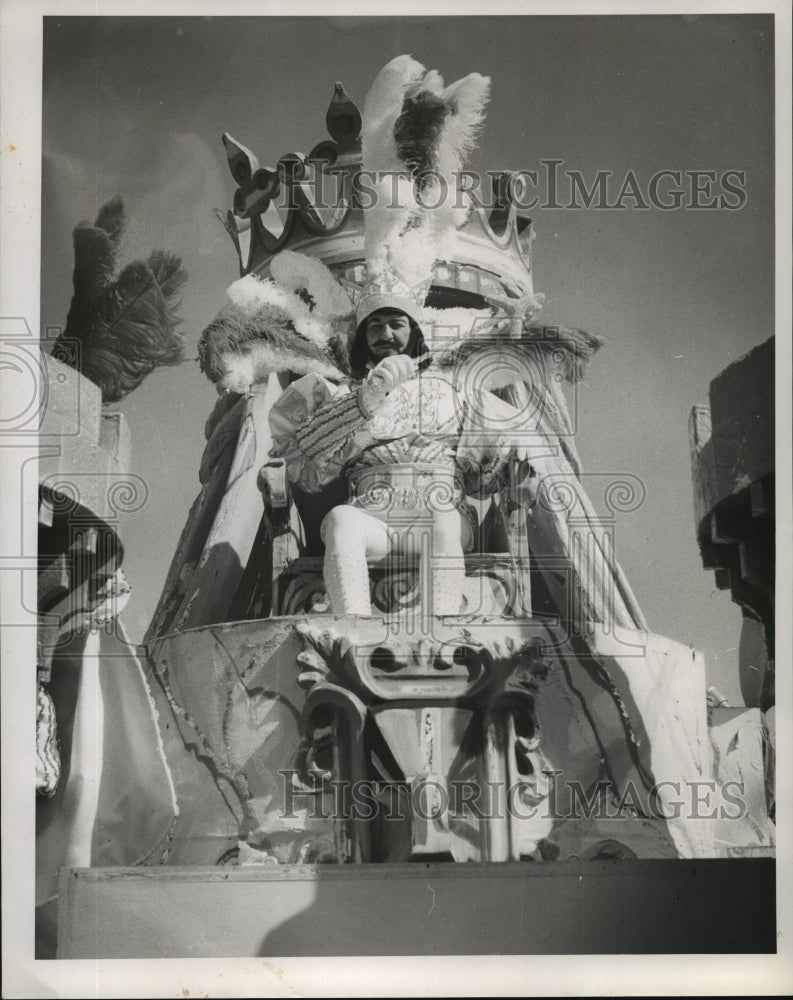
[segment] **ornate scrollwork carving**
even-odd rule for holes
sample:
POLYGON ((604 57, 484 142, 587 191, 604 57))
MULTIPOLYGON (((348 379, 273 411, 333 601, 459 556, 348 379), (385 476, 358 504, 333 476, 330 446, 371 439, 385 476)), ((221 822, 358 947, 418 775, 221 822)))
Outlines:
POLYGON ((419 575, 415 568, 397 572, 387 572, 382 575, 374 575, 372 582, 372 600, 375 607, 380 611, 387 614, 393 613, 417 606, 419 598, 419 575))
POLYGON ((526 643, 520 643, 496 628, 483 640, 466 629, 450 630, 450 634, 442 639, 391 634, 379 641, 369 641, 366 636, 341 633, 306 622, 300 622, 294 628, 304 647, 297 657, 300 668, 297 682, 306 688, 312 688, 321 681, 337 683, 353 690, 366 699, 416 699, 431 694, 453 698, 473 696, 494 687, 515 672, 534 647, 526 643))
POLYGON ((296 634, 302 642, 303 650, 297 654, 297 661, 300 666, 298 682, 302 688, 310 689, 317 683, 326 679, 332 674, 337 678, 342 675, 341 666, 350 649, 351 637, 341 634, 330 628, 322 628, 307 622, 300 622, 295 627, 296 634))
POLYGON ((287 582, 280 600, 279 615, 315 614, 328 612, 329 608, 325 584, 321 571, 308 571, 298 573, 287 582))

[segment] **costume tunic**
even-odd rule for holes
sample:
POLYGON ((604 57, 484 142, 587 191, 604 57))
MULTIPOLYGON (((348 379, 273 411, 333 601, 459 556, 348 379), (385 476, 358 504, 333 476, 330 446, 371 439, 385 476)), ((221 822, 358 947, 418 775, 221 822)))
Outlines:
POLYGON ((464 495, 484 496, 497 489, 499 473, 515 449, 511 443, 528 424, 521 412, 489 392, 457 392, 450 370, 432 367, 394 388, 373 416, 367 417, 358 406, 358 382, 335 383, 310 373, 289 386, 269 412, 273 439, 272 456, 285 458, 289 481, 309 492, 316 492, 343 475, 351 485, 350 502, 379 517, 381 508, 372 490, 357 488, 356 484, 376 481, 373 477, 398 482, 398 471, 410 467, 427 472, 425 490, 444 482, 453 483, 455 505, 467 516, 464 495))

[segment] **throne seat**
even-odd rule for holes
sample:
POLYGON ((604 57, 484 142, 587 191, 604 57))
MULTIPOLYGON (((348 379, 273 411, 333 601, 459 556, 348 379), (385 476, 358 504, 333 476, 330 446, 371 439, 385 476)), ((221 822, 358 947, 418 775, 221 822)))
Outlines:
MULTIPOLYGON (((323 544, 319 536, 319 523, 330 508, 346 499, 346 484, 337 481, 316 496, 292 489, 288 484, 283 458, 268 461, 259 471, 258 482, 264 501, 263 518, 227 620, 263 617, 330 613, 323 578, 323 544)), ((532 603, 525 529, 510 516, 495 519, 488 513, 475 531, 477 549, 464 555, 466 570, 460 613, 489 616, 530 616, 532 603)), ((408 557, 393 557, 369 563, 370 594, 373 610, 383 614, 393 614, 415 608, 420 610, 422 589, 418 562, 408 557)), ((500 502, 510 507, 508 489, 500 502)))

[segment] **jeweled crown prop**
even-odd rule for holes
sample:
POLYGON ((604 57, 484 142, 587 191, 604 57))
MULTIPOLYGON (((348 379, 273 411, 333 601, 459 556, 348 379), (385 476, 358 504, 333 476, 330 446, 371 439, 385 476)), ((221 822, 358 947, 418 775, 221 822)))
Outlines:
MULTIPOLYGON (((340 279, 359 285, 363 282, 364 252, 364 211, 362 205, 372 200, 370 176, 359 177, 362 170, 361 136, 362 114, 338 81, 325 116, 330 139, 321 140, 307 155, 297 152, 284 154, 274 166, 261 166, 255 154, 226 133, 223 138, 230 170, 238 186, 234 194, 234 211, 218 212, 239 254, 240 274, 266 274, 271 258, 285 248, 314 256, 326 263, 340 279), (283 204, 283 229, 278 233, 272 223, 274 205, 283 204)), ((440 304, 460 304, 459 295, 503 294, 502 277, 518 287, 524 295, 533 293, 530 243, 534 242, 531 219, 519 213, 518 204, 522 193, 520 173, 506 171, 487 174, 491 189, 472 194, 473 174, 462 174, 456 179, 460 202, 471 206, 467 220, 450 243, 448 260, 436 262, 432 282, 432 298, 440 304)))
POLYGON ((446 87, 440 75, 407 56, 399 56, 382 69, 366 95, 363 115, 338 82, 325 119, 330 138, 317 143, 309 153, 286 153, 273 166, 261 166, 255 154, 227 134, 222 137, 235 182, 234 209, 220 216, 238 251, 241 279, 230 287, 224 309, 200 337, 199 355, 204 372, 224 388, 244 392, 272 371, 317 372, 333 377, 349 373, 349 345, 361 320, 380 307, 401 309, 422 325, 426 337, 441 310, 493 311, 493 302, 513 304, 521 319, 540 302, 534 294, 530 258, 531 220, 519 213, 520 176, 509 172, 490 174, 491 190, 483 191, 465 165, 483 123, 490 81, 475 72, 446 87))

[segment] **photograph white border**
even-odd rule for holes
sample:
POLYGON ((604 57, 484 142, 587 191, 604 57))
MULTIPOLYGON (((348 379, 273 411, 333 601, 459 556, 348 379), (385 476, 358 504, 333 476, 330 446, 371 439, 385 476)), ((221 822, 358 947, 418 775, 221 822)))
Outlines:
MULTIPOLYGON (((456 956, 452 958, 151 960, 143 961, 33 961, 33 859, 35 844, 32 789, 35 716, 35 632, 15 628, 2 631, 2 725, 3 997, 326 996, 441 996, 786 994, 793 989, 791 884, 791 762, 793 758, 791 675, 791 512, 790 475, 791 173, 791 9, 788 1, 752 3, 524 2, 490 5, 403 0, 398 14, 654 14, 773 13, 776 18, 776 135, 777 253, 776 260, 778 609, 777 623, 778 897, 779 955, 585 956, 456 956)), ((47 15, 249 15, 301 14, 306 16, 394 14, 392 5, 345 2, 242 3, 176 2, 41 2, 34 0, 4 0, 0 14, 0 92, 1 172, 0 319, 24 316, 35 338, 38 332, 41 188, 41 18, 47 15)), ((17 537, 22 520, 18 485, 21 463, 34 452, 32 447, 3 448, 0 568, 9 540, 17 537)), ((3 616, 16 598, 0 571, 3 616)), ((25 574, 32 589, 25 601, 35 607, 35 574, 25 574)), ((5 376, 2 391, 11 394, 20 390, 5 376)))

